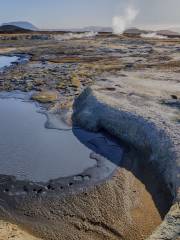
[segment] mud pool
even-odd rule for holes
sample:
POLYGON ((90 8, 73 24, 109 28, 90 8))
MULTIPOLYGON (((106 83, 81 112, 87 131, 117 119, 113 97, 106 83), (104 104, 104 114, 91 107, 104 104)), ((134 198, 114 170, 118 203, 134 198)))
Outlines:
MULTIPOLYGON (((67 128, 63 131, 64 123, 59 122, 59 129, 49 128, 47 127, 47 117, 40 107, 33 102, 21 99, 19 94, 5 94, 0 95, 0 112, 1 116, 0 121, 0 174, 2 175, 15 176, 17 180, 28 180, 36 182, 46 182, 51 179, 63 178, 76 175, 81 173, 88 169, 98 168, 100 165, 106 168, 107 174, 111 174, 121 160, 122 156, 122 149, 116 141, 100 133, 93 133, 87 132, 79 128, 67 128)), ((48 121, 50 121, 49 116, 48 121)))

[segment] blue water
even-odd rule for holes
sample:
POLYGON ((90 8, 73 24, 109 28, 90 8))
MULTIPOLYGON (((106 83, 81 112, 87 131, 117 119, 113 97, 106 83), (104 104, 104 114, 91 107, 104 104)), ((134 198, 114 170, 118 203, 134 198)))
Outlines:
POLYGON ((6 67, 10 66, 12 62, 14 62, 18 60, 18 57, 16 56, 0 56, 0 69, 6 67))
MULTIPOLYGON (((95 152, 104 159, 106 165, 110 173, 115 169, 122 156, 122 148, 117 143, 110 139, 108 139, 100 133, 91 133, 79 128, 72 129, 67 126, 66 130, 59 130, 45 127, 47 122, 47 116, 41 112, 39 107, 32 102, 24 101, 19 98, 20 94, 11 95, 10 93, 2 93, 0 96, 0 174, 14 176, 19 180, 28 180, 40 182, 45 182, 51 179, 55 179, 61 177, 73 176, 81 173, 91 167, 97 167, 97 159, 92 157, 92 152, 95 152)), ((58 126, 59 129, 64 129, 65 123, 59 121, 58 126)))
POLYGON ((50 179, 54 179, 60 177, 65 177, 70 175, 77 174, 94 165, 96 162, 88 157, 92 151, 79 142, 77 138, 73 135, 72 131, 62 131, 44 128, 44 125, 46 121, 46 116, 38 112, 38 108, 33 103, 25 102, 20 99, 4 98, 6 99, 0 99, 0 170, 0 174, 11 175, 15 176, 20 180, 46 181, 50 179))

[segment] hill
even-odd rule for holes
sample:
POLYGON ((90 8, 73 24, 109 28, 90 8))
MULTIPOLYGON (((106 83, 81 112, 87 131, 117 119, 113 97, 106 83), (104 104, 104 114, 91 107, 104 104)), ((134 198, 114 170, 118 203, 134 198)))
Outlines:
POLYGON ((169 37, 180 37, 180 33, 178 32, 173 31, 169 30, 160 30, 155 32, 157 32, 157 34, 158 34, 169 37))
POLYGON ((39 29, 31 23, 30 22, 22 21, 16 21, 18 22, 13 22, 3 23, 2 26, 8 26, 6 25, 16 26, 21 28, 30 30, 35 31, 36 31, 39 29))
POLYGON ((114 30, 110 27, 106 27, 96 26, 88 26, 90 27, 86 27, 82 28, 82 31, 86 31, 101 32, 111 32, 114 30))
POLYGON ((126 29, 124 32, 124 34, 129 34, 132 35, 130 34, 135 35, 139 35, 143 33, 148 33, 148 31, 143 30, 136 28, 128 28, 130 29, 126 29))
POLYGON ((27 33, 31 32, 31 30, 25 29, 12 25, 2 25, 4 26, 0 26, 0 33, 27 33))

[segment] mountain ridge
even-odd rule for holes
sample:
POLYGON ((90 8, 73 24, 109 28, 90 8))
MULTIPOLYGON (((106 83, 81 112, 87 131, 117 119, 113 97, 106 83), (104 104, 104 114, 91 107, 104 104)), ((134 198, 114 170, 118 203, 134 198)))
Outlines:
POLYGON ((8 26, 6 25, 10 26, 8 25, 19 27, 23 29, 25 29, 35 31, 39 30, 36 26, 31 23, 27 21, 15 21, 11 22, 4 23, 0 26, 8 26))
POLYGON ((32 31, 28 29, 24 29, 13 25, 3 25, 1 26, 0 27, 0 33, 27 33, 32 32, 32 31))

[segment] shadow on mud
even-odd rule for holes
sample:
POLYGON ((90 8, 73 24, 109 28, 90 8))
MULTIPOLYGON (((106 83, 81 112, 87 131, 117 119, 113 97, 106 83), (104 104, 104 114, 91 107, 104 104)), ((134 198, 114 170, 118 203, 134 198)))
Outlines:
POLYGON ((124 168, 132 173, 137 179, 141 181, 151 196, 162 219, 163 219, 168 212, 172 204, 173 198, 166 184, 157 169, 157 166, 151 165, 147 160, 147 154, 146 156, 141 153, 141 154, 135 149, 133 147, 121 142, 120 140, 112 136, 103 130, 97 133, 89 132, 87 131, 88 134, 84 134, 87 132, 76 127, 72 129, 74 134, 78 140, 97 154, 103 156, 117 166, 124 168), (109 144, 109 148, 107 148, 107 141, 109 144), (106 144, 106 148, 102 147, 106 144))

